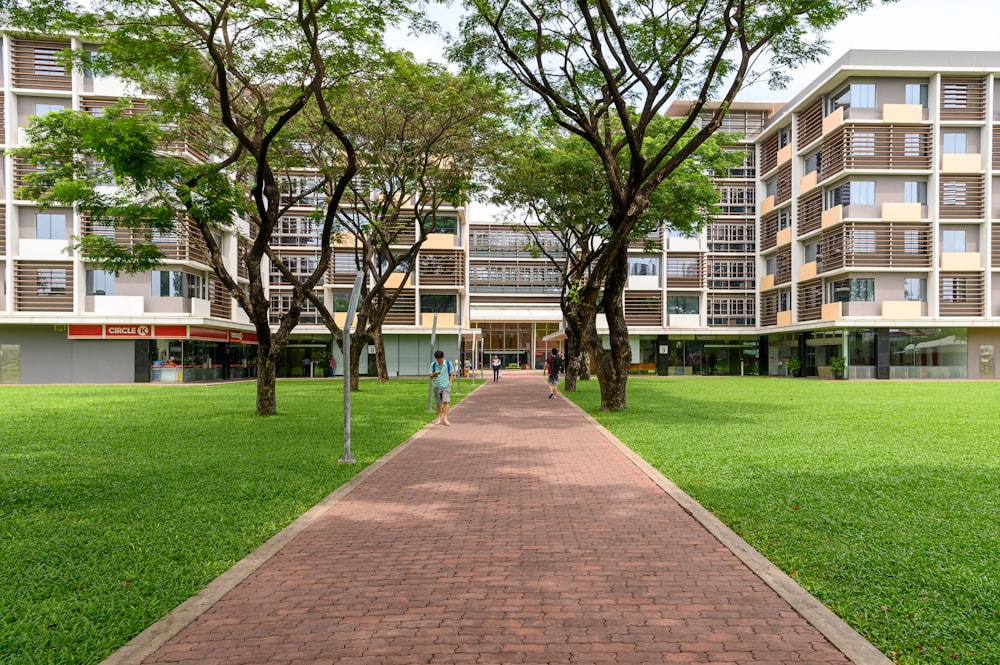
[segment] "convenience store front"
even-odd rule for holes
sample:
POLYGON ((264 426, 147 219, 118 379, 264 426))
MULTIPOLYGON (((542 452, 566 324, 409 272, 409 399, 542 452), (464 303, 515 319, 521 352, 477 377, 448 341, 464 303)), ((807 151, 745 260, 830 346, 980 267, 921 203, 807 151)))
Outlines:
POLYGON ((134 382, 139 383, 181 383, 252 379, 256 377, 257 335, 251 332, 190 325, 129 324, 70 324, 67 337, 71 340, 103 340, 109 342, 130 342, 134 364, 134 382))

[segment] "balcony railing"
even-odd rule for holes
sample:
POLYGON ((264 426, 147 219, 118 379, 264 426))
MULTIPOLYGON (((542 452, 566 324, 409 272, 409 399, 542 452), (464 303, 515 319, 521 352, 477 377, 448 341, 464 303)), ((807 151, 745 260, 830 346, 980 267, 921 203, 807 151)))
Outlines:
POLYGON ((624 294, 624 310, 626 322, 629 326, 661 326, 663 322, 663 291, 633 291, 627 290, 624 294))
POLYGON ((72 90, 72 79, 70 74, 58 60, 58 53, 71 47, 69 40, 22 39, 11 39, 11 68, 13 84, 15 88, 28 88, 67 91, 72 90))

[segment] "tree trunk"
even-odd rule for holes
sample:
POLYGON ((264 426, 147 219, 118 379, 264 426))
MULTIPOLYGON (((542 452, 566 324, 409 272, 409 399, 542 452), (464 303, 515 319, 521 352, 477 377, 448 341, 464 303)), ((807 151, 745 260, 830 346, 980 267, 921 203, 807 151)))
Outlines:
POLYGON ((566 367, 564 387, 564 391, 569 392, 575 392, 577 380, 580 376, 582 371, 585 371, 586 353, 581 343, 580 336, 574 326, 567 323, 566 330, 565 355, 566 367))
POLYGON ((602 301, 609 328, 610 353, 605 353, 602 348, 598 364, 598 376, 601 388, 601 411, 622 411, 627 407, 626 390, 627 380, 631 362, 631 350, 623 306, 624 290, 627 280, 627 251, 623 250, 608 273, 602 301))
POLYGON ((374 343, 376 351, 375 354, 378 380, 380 384, 385 384, 389 382, 389 376, 388 372, 385 352, 384 339, 380 327, 372 331, 372 342, 374 343))
POLYGON ((276 415, 276 397, 275 393, 276 379, 276 356, 270 350, 261 348, 258 352, 257 368, 258 374, 257 382, 256 415, 276 415))
POLYGON ((360 358, 363 352, 367 352, 367 346, 371 339, 370 335, 366 334, 361 334, 356 337, 352 334, 351 339, 350 357, 351 361, 350 384, 350 391, 356 391, 359 389, 360 365, 360 358))

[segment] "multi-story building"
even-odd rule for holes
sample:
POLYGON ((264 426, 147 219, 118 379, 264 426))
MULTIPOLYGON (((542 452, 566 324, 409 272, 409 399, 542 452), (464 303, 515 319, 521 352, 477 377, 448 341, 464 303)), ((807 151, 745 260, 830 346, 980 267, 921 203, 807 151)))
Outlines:
MULTIPOLYGON (((178 381, 227 379, 253 375, 256 334, 211 270, 196 230, 186 228, 155 239, 168 258, 158 270, 139 274, 114 274, 90 265, 80 253, 69 249, 72 237, 90 233, 109 234, 126 244, 132 241, 130 234, 80 215, 71 208, 39 208, 35 202, 18 199, 17 191, 32 166, 6 154, 0 162, 0 329, 0 383, 178 381)), ((0 150, 23 145, 27 118, 69 108, 95 114, 122 98, 131 98, 137 110, 146 103, 119 80, 94 76, 86 71, 67 72, 56 55, 65 48, 95 50, 97 46, 69 38, 47 38, 4 33, 0 47, 0 150)), ((236 273, 237 241, 232 233, 219 233, 229 268, 236 273)), ((163 147, 184 153, 189 159, 206 159, 184 143, 163 147)))
MULTIPOLYGON (((993 358, 1000 334, 1000 53, 959 53, 850 51, 787 104, 735 103, 721 129, 745 136, 731 148, 748 152, 743 165, 717 177, 721 200, 716 219, 693 239, 661 229, 630 249, 625 312, 631 335, 634 370, 662 374, 786 374, 790 358, 800 359, 806 376, 831 376, 831 358, 845 358, 850 378, 997 378, 993 358)), ((106 274, 66 247, 74 234, 107 233, 128 244, 130 236, 68 209, 45 209, 14 195, 28 167, 6 154, 0 164, 0 383, 215 380, 253 376, 254 329, 213 275, 195 230, 157 238, 169 259, 158 270, 138 275, 106 274)), ((495 354, 518 366, 537 367, 560 333, 560 270, 549 259, 525 248, 535 243, 527 231, 508 224, 490 208, 475 203, 439 211, 436 234, 429 236, 383 330, 389 374, 422 375, 435 347, 479 364, 495 354)), ((145 102, 120 81, 64 71, 55 55, 62 48, 94 49, 76 38, 47 39, 4 34, 0 83, 0 149, 21 145, 27 117, 69 107, 93 113, 125 96, 140 110, 145 102)), ((308 304, 287 348, 278 376, 320 375, 333 355, 340 373, 340 353, 308 304)), ((313 212, 321 202, 300 199, 277 231, 275 249, 293 270, 305 275, 316 265, 320 239, 313 212)), ((354 241, 341 234, 322 287, 324 300, 343 324, 356 269, 354 241)), ((267 274, 274 320, 286 306, 289 289, 277 271, 267 274)), ((219 235, 231 271, 247 279, 236 259, 241 230, 219 235)), ((416 220, 402 221, 400 250, 416 238, 416 220)), ((691 104, 677 101, 667 113, 686 116, 691 104)), ((309 190, 311 175, 304 172, 289 180, 309 190)), ((362 356, 362 373, 375 368, 370 351, 362 356)), ((205 159, 183 144, 177 147, 193 159, 205 159)))
POLYGON ((846 358, 849 378, 997 378, 994 356, 1000 341, 1000 65, 1000 53, 850 51, 786 105, 757 137, 758 157, 759 234, 757 254, 759 301, 757 328, 765 339, 766 373, 781 374, 788 357, 800 358, 805 375, 829 375, 831 357, 846 358))

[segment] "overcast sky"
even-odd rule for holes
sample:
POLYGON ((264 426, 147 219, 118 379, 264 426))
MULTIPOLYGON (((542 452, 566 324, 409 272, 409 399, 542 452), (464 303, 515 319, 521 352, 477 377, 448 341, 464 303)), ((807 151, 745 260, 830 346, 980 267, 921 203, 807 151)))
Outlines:
MULTIPOLYGON (((850 49, 939 50, 1000 51, 1000 0, 899 0, 889 5, 878 5, 863 14, 853 16, 828 33, 829 55, 819 63, 792 72, 793 80, 785 91, 771 91, 762 83, 744 90, 739 99, 747 101, 783 101, 791 98, 850 49)), ((420 59, 440 59, 440 44, 436 39, 425 37, 415 38, 397 33, 390 39, 411 51, 420 59)), ((446 9, 437 6, 430 11, 446 31, 457 28, 457 7, 446 9)))

